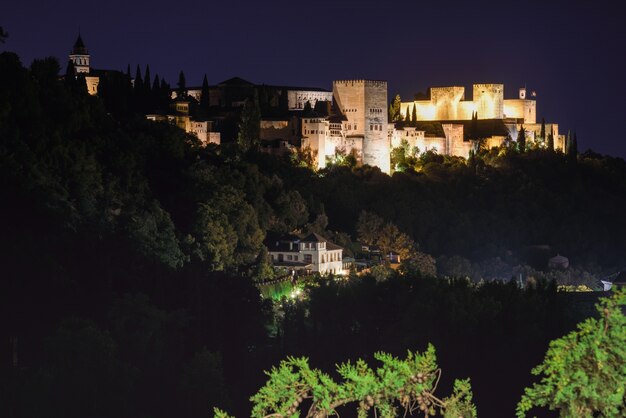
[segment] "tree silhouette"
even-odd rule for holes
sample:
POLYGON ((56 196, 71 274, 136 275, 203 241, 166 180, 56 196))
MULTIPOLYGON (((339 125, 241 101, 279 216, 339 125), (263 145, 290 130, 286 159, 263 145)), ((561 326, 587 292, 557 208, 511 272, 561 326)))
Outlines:
POLYGON ((520 153, 524 153, 526 149, 526 134, 524 126, 522 125, 519 132, 518 133, 517 144, 518 142, 518 149, 520 153))

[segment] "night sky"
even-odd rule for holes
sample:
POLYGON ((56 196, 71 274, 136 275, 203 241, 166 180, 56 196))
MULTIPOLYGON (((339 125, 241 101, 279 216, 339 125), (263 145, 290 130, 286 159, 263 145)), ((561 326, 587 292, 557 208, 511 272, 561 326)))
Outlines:
POLYGON ((535 1, 501 2, 405 1, 250 1, 246 0, 206 1, 72 1, 66 0, 44 1, 22 0, 3 4, 0 24, 11 36, 0 48, 17 52, 27 66, 33 59, 52 55, 59 58, 64 68, 79 29, 92 56, 92 67, 102 69, 123 69, 150 64, 151 75, 158 73, 175 86, 180 69, 185 71, 188 86, 199 85, 205 72, 211 85, 237 75, 257 83, 331 88, 333 79, 369 78, 388 80, 390 97, 396 93, 407 99, 431 86, 465 85, 467 99, 473 82, 505 83, 505 98, 514 98, 522 85, 537 93, 538 119, 559 122, 561 133, 576 129, 581 152, 590 147, 597 152, 626 157, 624 126, 626 26, 619 2, 535 1))

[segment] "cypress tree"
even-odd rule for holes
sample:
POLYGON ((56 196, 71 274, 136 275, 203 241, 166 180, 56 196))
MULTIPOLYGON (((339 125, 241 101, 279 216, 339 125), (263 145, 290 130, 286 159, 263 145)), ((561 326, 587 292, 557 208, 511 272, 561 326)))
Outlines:
POLYGON ((572 137, 568 134, 569 141, 568 139, 569 144, 568 148, 567 153, 568 158, 572 161, 576 161, 578 152, 577 145, 577 137, 575 131, 572 137))
POLYGON ((404 120, 407 122, 410 122, 410 113, 409 106, 407 106, 404 120))
POLYGON ((542 118, 541 126, 540 135, 541 140, 545 142, 546 140, 546 133, 545 118, 542 118))
POLYGON ((131 79, 131 75, 130 64, 127 64, 127 67, 126 74, 129 80, 131 79))
POLYGON ((136 70, 136 72, 134 84, 134 89, 135 93, 137 93, 143 90, 143 80, 141 75, 141 71, 139 65, 137 65, 136 70))
POLYGON ((570 155, 571 143, 571 133, 568 129, 568 131, 564 147, 565 148, 564 150, 565 154, 569 156, 570 155))
POLYGON ((76 76, 75 67, 72 60, 68 60, 68 63, 66 68, 65 79, 66 83, 70 84, 74 82, 76 78, 76 76))
POLYGON ((303 111, 303 116, 310 116, 313 112, 312 106, 310 102, 311 101, 307 101, 304 106, 303 111))
POLYGON ((399 120, 401 117, 401 98, 399 94, 397 94, 394 99, 393 103, 394 117, 394 121, 399 120))
POLYGON ((473 112, 472 117, 469 135, 469 138, 473 140, 478 140, 478 127, 477 112, 473 112))
POLYGON ((550 132, 548 136, 547 147, 549 151, 554 151, 554 137, 552 132, 550 132))
POLYGON ((519 131, 517 140, 518 144, 518 148, 520 153, 524 153, 526 148, 526 138, 525 129, 522 124, 520 131, 519 131))
POLYGON ((416 123, 417 121, 416 105, 414 103, 412 111, 411 120, 412 123, 416 123))
POLYGON ((179 74, 178 87, 178 96, 181 97, 185 97, 186 95, 186 81, 185 76, 183 71, 181 70, 179 74))
POLYGON ((200 105, 205 110, 209 108, 209 87, 207 77, 205 73, 203 80, 201 92, 200 105))
POLYGON ((158 74, 156 74, 152 85, 152 91, 153 93, 158 95, 158 94, 160 91, 160 83, 158 74))
POLYGON ((288 94, 287 90, 283 89, 279 97, 279 110, 282 112, 287 112, 289 108, 288 98, 288 94))
POLYGON ((151 81, 149 65, 147 65, 146 68, 144 75, 144 91, 147 95, 150 93, 151 89, 151 81))
MULTIPOLYGON (((258 93, 255 91, 254 100, 248 99, 245 102, 241 112, 237 142, 241 151, 245 152, 258 146, 260 134, 260 128, 261 114, 258 97, 258 93)), ((309 102, 307 101, 309 108, 311 107, 309 102)))
POLYGON ((140 112, 144 112, 144 86, 139 65, 137 65, 136 70, 136 74, 134 82, 133 90, 134 102, 134 107, 135 111, 140 112))
POLYGON ((395 114, 393 104, 390 103, 388 111, 388 120, 389 122, 393 122, 395 119, 395 114))

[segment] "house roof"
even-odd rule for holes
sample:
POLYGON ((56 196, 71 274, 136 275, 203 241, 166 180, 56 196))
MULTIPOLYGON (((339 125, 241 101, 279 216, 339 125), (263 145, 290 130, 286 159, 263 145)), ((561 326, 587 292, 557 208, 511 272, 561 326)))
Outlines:
POLYGON ((301 240, 303 242, 328 242, 328 240, 316 233, 312 233, 310 234, 301 240))
POLYGON ((344 248, 342 247, 337 245, 329 241, 327 241, 326 245, 326 249, 329 250, 341 250, 344 248))
POLYGON ((221 82, 217 85, 246 85, 253 86, 254 84, 250 82, 239 77, 233 77, 229 79, 221 82))

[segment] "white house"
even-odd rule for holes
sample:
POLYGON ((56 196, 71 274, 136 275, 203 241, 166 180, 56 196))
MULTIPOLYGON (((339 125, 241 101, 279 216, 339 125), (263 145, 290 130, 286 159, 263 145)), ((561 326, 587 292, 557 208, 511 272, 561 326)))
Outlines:
POLYGON ((302 239, 293 235, 284 236, 273 241, 266 242, 274 267, 285 268, 293 272, 314 272, 322 274, 328 274, 343 275, 347 273, 344 268, 343 263, 343 248, 329 241, 318 234, 313 233, 302 239))

